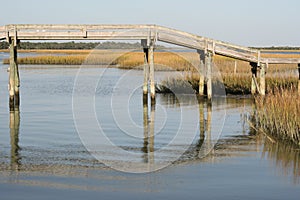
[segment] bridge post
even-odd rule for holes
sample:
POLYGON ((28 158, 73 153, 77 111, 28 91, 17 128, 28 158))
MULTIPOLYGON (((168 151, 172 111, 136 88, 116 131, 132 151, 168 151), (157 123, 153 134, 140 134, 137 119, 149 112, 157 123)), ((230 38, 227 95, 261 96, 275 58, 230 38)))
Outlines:
POLYGON ((151 99, 154 100, 155 100, 155 87, 154 70, 154 47, 153 40, 150 45, 148 53, 149 54, 149 58, 150 74, 150 89, 151 99))
POLYGON ((251 67, 251 71, 252 75, 251 82, 251 94, 254 95, 255 95, 258 89, 257 80, 257 63, 252 62, 250 63, 251 67))
POLYGON ((269 64, 261 63, 260 70, 260 83, 259 90, 259 94, 263 96, 265 95, 266 85, 265 81, 266 71, 266 65, 267 65, 269 64))
POLYGON ((144 75, 143 92, 144 96, 148 96, 148 91, 149 75, 149 55, 148 53, 149 49, 147 45, 147 40, 143 39, 142 41, 141 39, 141 43, 143 47, 144 55, 144 75))
POLYGON ((204 96, 204 92, 205 80, 205 54, 204 50, 197 50, 198 53, 200 57, 199 74, 199 96, 204 96))
POLYGON ((212 98, 212 54, 211 52, 207 52, 205 56, 205 61, 207 73, 207 96, 208 100, 211 100, 212 98))
POLYGON ((298 81, 298 93, 300 96, 300 63, 298 63, 298 76, 299 74, 298 81))
POLYGON ((20 110, 19 109, 20 102, 19 93, 19 85, 20 87, 19 73, 17 59, 17 41, 14 40, 16 39, 11 39, 9 49, 10 47, 10 58, 9 77, 9 103, 10 111, 20 110))

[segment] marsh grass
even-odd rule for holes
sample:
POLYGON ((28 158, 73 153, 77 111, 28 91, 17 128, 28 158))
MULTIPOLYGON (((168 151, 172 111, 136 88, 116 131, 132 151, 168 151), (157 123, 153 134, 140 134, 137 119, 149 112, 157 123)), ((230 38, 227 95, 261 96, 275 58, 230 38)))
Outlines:
MULTIPOLYGON (((19 64, 44 65, 42 64, 53 65, 92 65, 117 67, 121 69, 143 69, 144 63, 144 53, 139 51, 130 52, 122 50, 108 50, 97 49, 93 50, 26 50, 26 52, 30 51, 39 54, 36 56, 18 58, 19 64)), ((162 82, 162 86, 157 88, 158 92, 166 92, 169 90, 165 86, 178 89, 181 87, 186 88, 186 83, 189 83, 198 92, 199 72, 199 64, 200 66, 199 55, 195 52, 160 52, 154 52, 155 71, 168 71, 172 70, 176 71, 180 71, 188 75, 184 77, 185 80, 181 80, 182 78, 178 78, 168 79, 162 82)), ((224 84, 227 94, 249 94, 251 86, 251 68, 248 62, 238 61, 233 59, 215 55, 213 61, 215 68, 221 73, 222 79, 218 81, 225 83, 224 84)), ((284 88, 288 88, 296 84, 297 80, 296 73, 297 65, 290 64, 288 65, 269 65, 267 72, 267 76, 266 80, 267 84, 267 91, 273 91, 276 87, 284 88)), ((289 55, 283 54, 262 54, 262 57, 271 57, 288 58, 292 56, 294 58, 300 58, 300 54, 289 55)), ((9 59, 4 59, 3 62, 8 65, 9 59)))
POLYGON ((292 87, 288 89, 284 88, 276 88, 265 97, 258 96, 255 98, 256 108, 256 126, 263 131, 269 135, 277 139, 289 142, 300 146, 300 106, 299 95, 297 92, 296 87, 292 87))
MULTIPOLYGON (((222 74, 221 77, 217 77, 213 78, 213 84, 217 87, 224 87, 226 94, 239 95, 246 95, 251 94, 251 74, 236 74, 238 75, 230 74, 222 74)), ((171 91, 167 88, 177 88, 178 91, 180 87, 185 88, 188 83, 194 90, 197 94, 199 86, 199 74, 193 74, 189 75, 178 77, 174 77, 168 78, 162 81, 160 87, 157 87, 157 91, 160 93, 168 93, 171 91)), ((296 87, 298 83, 298 78, 294 75, 288 75, 284 76, 266 76, 266 86, 267 84, 266 92, 269 93, 275 92, 277 88, 288 89, 292 87, 296 87)))
MULTIPOLYGON (((76 65, 87 64, 91 65, 106 64, 114 65, 124 69, 142 69, 141 65, 144 63, 144 56, 143 52, 127 52, 123 50, 107 50, 97 49, 93 50, 24 50, 19 52, 36 53, 39 55, 34 56, 18 58, 18 64, 28 64, 32 65, 36 64, 43 65, 41 64, 54 65, 76 65)), ((197 72, 200 63, 199 56, 196 52, 175 52, 177 53, 167 52, 154 52, 154 61, 157 67, 156 70, 164 70, 189 71, 193 73, 197 72)), ((215 55, 214 58, 214 65, 217 66, 219 71, 224 74, 226 73, 231 74, 250 74, 250 66, 248 62, 236 61, 233 59, 215 55)), ((297 69, 297 65, 288 64, 290 65, 269 65, 268 73, 280 73, 289 70, 293 70, 297 69)), ((263 54, 262 57, 270 57, 289 58, 291 55, 279 54, 263 54)), ((300 58, 300 54, 294 54, 292 58, 300 58)), ((9 64, 9 59, 4 59, 3 64, 9 64)))

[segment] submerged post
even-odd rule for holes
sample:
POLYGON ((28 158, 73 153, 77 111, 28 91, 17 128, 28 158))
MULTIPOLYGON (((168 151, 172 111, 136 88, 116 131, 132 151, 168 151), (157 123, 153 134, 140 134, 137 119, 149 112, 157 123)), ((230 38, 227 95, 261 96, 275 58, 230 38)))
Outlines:
POLYGON ((149 138, 149 167, 150 167, 149 171, 151 171, 153 167, 154 163, 154 159, 155 153, 154 155, 155 149, 154 143, 155 141, 155 111, 156 107, 155 103, 152 103, 156 101, 152 101, 150 117, 149 128, 149 133, 150 131, 149 138))
POLYGON ((149 58, 150 74, 150 89, 151 99, 154 100, 155 100, 155 87, 154 70, 154 47, 153 40, 150 45, 148 54, 149 58))
POLYGON ((19 111, 13 111, 11 112, 10 113, 10 126, 9 124, 10 131, 10 135, 11 153, 11 169, 14 170, 18 170, 20 165, 20 159, 19 150, 20 152, 19 143, 19 135, 20 119, 20 115, 19 111))
POLYGON ((251 67, 251 71, 252 75, 251 82, 251 94, 254 95, 255 95, 258 89, 257 86, 257 63, 252 62, 250 63, 251 67))
POLYGON ((266 85, 265 81, 266 71, 266 65, 268 64, 262 63, 260 67, 260 81, 259 94, 263 96, 265 95, 266 85))
POLYGON ((204 102, 200 102, 199 100, 199 117, 200 123, 199 121, 200 125, 200 140, 204 141, 205 137, 205 122, 204 107, 204 102))
POLYGON ((199 74, 199 96, 204 96, 204 92, 205 80, 205 54, 204 50, 197 50, 198 53, 200 57, 199 74))
POLYGON ((20 87, 19 73, 17 61, 17 41, 16 43, 15 39, 11 39, 9 49, 10 47, 10 58, 9 77, 9 103, 10 111, 20 110, 19 109, 20 102, 19 93, 19 85, 20 87))
POLYGON ((207 96, 208 100, 211 100, 212 98, 212 54, 211 52, 207 52, 206 54, 205 61, 207 72, 207 96))

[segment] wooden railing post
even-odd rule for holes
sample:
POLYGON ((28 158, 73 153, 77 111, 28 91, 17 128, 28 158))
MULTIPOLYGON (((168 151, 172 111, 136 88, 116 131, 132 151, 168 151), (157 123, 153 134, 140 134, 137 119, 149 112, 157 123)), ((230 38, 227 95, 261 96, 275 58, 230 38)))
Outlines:
POLYGON ((149 77, 149 49, 147 45, 147 40, 143 39, 142 41, 141 39, 142 48, 143 46, 144 58, 144 78, 143 89, 143 93, 144 95, 148 95, 148 91, 149 77))
POLYGON ((198 53, 200 58, 199 73, 199 96, 204 96, 205 79, 205 54, 204 50, 197 50, 198 53))
POLYGON ((257 81, 257 63, 252 62, 250 63, 251 67, 251 71, 252 75, 251 82, 251 94, 254 95, 257 93, 258 89, 257 86, 258 88, 257 81))
POLYGON ((17 59, 17 41, 16 43, 15 39, 11 39, 9 49, 10 47, 10 58, 9 77, 9 103, 10 111, 20 110, 19 109, 20 102, 19 91, 20 82, 19 77, 19 73, 17 59))
POLYGON ((263 96, 265 95, 266 85, 265 79, 266 75, 266 65, 268 64, 262 63, 261 62, 260 71, 260 83, 259 90, 259 94, 263 96))
POLYGON ((149 48, 149 58, 150 74, 150 89, 151 99, 154 100, 155 100, 155 87, 154 70, 154 45, 152 41, 149 48))
POLYGON ((212 98, 212 91, 213 93, 212 88, 212 54, 211 52, 207 52, 206 54, 205 61, 207 72, 207 96, 208 100, 211 100, 212 98))

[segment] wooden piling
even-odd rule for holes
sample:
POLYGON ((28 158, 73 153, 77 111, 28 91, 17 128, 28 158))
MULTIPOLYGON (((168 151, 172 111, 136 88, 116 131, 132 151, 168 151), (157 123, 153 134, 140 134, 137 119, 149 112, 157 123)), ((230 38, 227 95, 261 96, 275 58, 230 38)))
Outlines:
POLYGON ((146 95, 148 94, 148 90, 149 76, 149 70, 148 55, 148 48, 144 48, 144 79, 143 90, 143 94, 146 95))
POLYGON ((200 50, 196 51, 198 52, 200 58, 199 73, 199 96, 204 96, 204 92, 205 80, 205 54, 204 50, 200 50))
POLYGON ((144 55, 144 77, 143 90, 143 94, 146 95, 148 94, 149 75, 149 52, 148 54, 149 49, 147 45, 147 40, 141 40, 141 43, 143 47, 144 55))
POLYGON ((259 90, 259 94, 263 96, 265 95, 266 85, 265 79, 266 75, 266 65, 268 64, 262 63, 261 62, 260 71, 260 81, 259 90))
POLYGON ((251 67, 252 76, 251 83, 251 94, 254 95, 255 95, 258 89, 257 86, 257 63, 252 62, 250 63, 251 67))
POLYGON ((154 100, 155 100, 155 87, 154 70, 154 47, 152 42, 149 48, 148 54, 149 58, 150 74, 150 89, 151 99, 154 100))
POLYGON ((212 98, 212 53, 210 52, 208 52, 206 53, 205 62, 207 73, 207 96, 208 100, 211 100, 212 98))
POLYGON ((10 111, 20 110, 19 109, 20 102, 19 93, 19 85, 20 87, 19 73, 17 59, 17 48, 15 39, 11 39, 9 49, 10 47, 10 61, 9 80, 9 103, 10 111))

